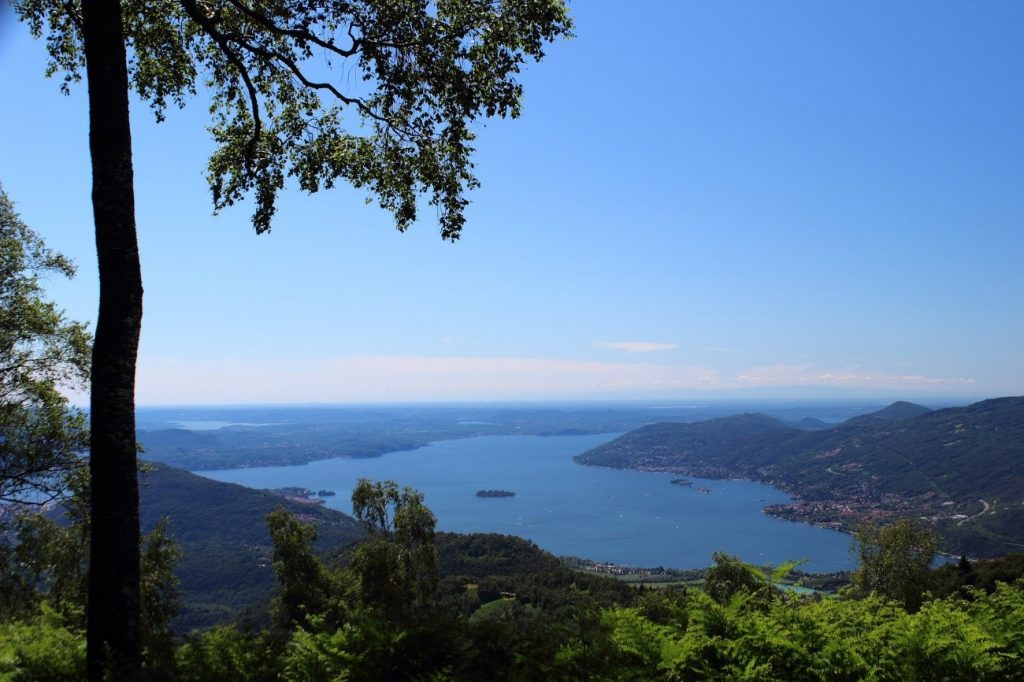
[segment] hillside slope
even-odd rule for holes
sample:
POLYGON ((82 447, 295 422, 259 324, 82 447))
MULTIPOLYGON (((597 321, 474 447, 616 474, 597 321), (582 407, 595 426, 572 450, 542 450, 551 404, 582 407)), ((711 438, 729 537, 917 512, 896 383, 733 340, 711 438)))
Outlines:
POLYGON ((181 632, 231 620, 248 610, 266 606, 277 585, 271 563, 272 549, 265 516, 281 504, 302 519, 316 524, 318 531, 317 549, 324 550, 353 542, 362 535, 362 529, 354 519, 342 513, 319 505, 301 504, 273 493, 215 481, 162 464, 150 464, 151 469, 140 476, 140 515, 143 531, 148 532, 163 518, 169 519, 171 533, 180 544, 182 556, 177 569, 184 606, 176 626, 181 632))
POLYGON ((907 403, 897 403, 876 413, 857 417, 831 428, 804 432, 762 415, 741 415, 690 424, 664 423, 643 427, 575 458, 581 464, 681 473, 706 478, 744 477, 766 482, 793 493, 801 502, 769 508, 771 514, 847 529, 866 519, 880 520, 897 515, 924 517, 942 532, 948 550, 984 555, 1017 551, 1024 543, 1024 396, 982 401, 968 406, 934 411, 907 403))

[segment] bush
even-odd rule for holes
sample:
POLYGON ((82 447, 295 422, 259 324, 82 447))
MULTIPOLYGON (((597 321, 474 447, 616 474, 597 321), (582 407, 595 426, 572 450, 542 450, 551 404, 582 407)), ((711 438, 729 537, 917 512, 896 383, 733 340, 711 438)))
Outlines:
POLYGON ((85 641, 83 633, 69 629, 62 624, 60 617, 51 609, 43 604, 42 614, 33 620, 0 624, 0 679, 20 682, 25 681, 54 682, 76 682, 85 678, 85 641))

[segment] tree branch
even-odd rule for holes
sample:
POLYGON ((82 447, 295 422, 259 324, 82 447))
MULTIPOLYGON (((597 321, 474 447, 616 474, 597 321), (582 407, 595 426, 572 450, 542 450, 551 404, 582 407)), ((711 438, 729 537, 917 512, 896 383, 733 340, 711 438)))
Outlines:
POLYGON ((352 46, 347 49, 337 46, 333 41, 322 39, 311 31, 286 28, 279 26, 267 17, 239 0, 227 0, 236 8, 245 15, 276 35, 292 37, 300 41, 307 41, 319 46, 339 56, 347 58, 356 55, 362 46, 363 41, 352 34, 352 23, 349 27, 348 34, 352 41, 352 46))
POLYGON ((230 64, 234 66, 245 85, 249 97, 253 120, 253 133, 247 145, 247 161, 251 163, 255 158, 259 139, 262 133, 262 123, 258 98, 258 92, 243 61, 229 46, 230 38, 216 27, 214 20, 203 13, 194 0, 181 0, 183 6, 188 14, 210 37, 218 45, 230 64))
MULTIPOLYGON (((313 81, 308 78, 294 59, 286 55, 254 43, 245 37, 236 33, 226 34, 218 33, 225 41, 229 41, 257 56, 261 57, 268 62, 277 64, 286 68, 304 87, 328 92, 344 104, 355 106, 367 117, 397 129, 404 128, 396 125, 393 120, 375 111, 361 99, 347 96, 330 83, 313 81)), ((183 2, 190 2, 193 0, 183 0, 183 2)), ((405 133, 412 132, 405 129, 405 133)))

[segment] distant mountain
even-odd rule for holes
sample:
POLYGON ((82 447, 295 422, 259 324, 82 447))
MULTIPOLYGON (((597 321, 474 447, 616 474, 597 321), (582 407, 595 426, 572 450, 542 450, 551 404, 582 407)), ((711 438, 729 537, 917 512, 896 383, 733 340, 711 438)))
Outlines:
POLYGON ((868 423, 874 421, 896 421, 910 419, 922 415, 931 411, 929 408, 905 401, 897 401, 878 411, 871 413, 854 417, 842 423, 847 426, 868 423))
POLYGON ((830 427, 829 424, 819 419, 811 417, 806 417, 796 421, 786 421, 785 424, 794 428, 805 430, 822 430, 830 427))
POLYGON ((320 505, 295 502, 273 493, 215 481, 162 464, 151 464, 151 469, 140 476, 140 515, 143 531, 148 533, 162 518, 170 518, 170 532, 179 542, 183 555, 177 569, 184 605, 176 627, 182 632, 231 620, 250 609, 260 609, 266 606, 277 585, 271 563, 272 549, 265 516, 281 504, 302 519, 316 524, 318 532, 317 549, 324 550, 353 542, 362 535, 361 526, 351 517, 320 505))
POLYGON ((499 435, 572 435, 623 432, 652 421, 681 415, 711 417, 722 413, 718 407, 700 409, 637 407, 617 409, 595 407, 577 408, 506 407, 496 406, 365 408, 361 407, 167 408, 144 408, 139 411, 137 437, 144 449, 144 458, 193 471, 262 466, 299 465, 322 459, 376 457, 389 452, 415 449, 440 440, 499 435))
POLYGON ((137 431, 137 436, 147 459, 194 471, 257 466, 279 466, 303 464, 316 460, 338 457, 360 458, 380 456, 385 453, 422 447, 430 442, 425 438, 383 433, 353 433, 333 425, 319 426, 285 424, 278 426, 236 426, 215 430, 195 431, 178 428, 137 431))
POLYGON ((874 416, 884 418, 896 420, 910 419, 921 415, 931 411, 929 408, 916 404, 905 401, 898 401, 875 413, 874 416))
POLYGON ((898 402, 878 412, 853 418, 831 428, 805 432, 763 415, 742 415, 689 424, 663 423, 640 428, 575 458, 581 464, 673 472, 705 478, 743 477, 769 483, 793 493, 801 502, 769 508, 771 514, 847 529, 864 520, 879 520, 899 515, 925 517, 942 532, 947 550, 983 555, 1004 553, 1024 547, 1024 396, 983 401, 969 406, 932 411, 910 403, 898 402))
POLYGON ((693 475, 709 478, 726 478, 738 471, 753 471, 761 459, 771 460, 775 458, 775 449, 793 441, 812 437, 812 433, 793 428, 774 418, 759 414, 743 414, 692 423, 658 423, 642 427, 576 457, 577 463, 607 467, 680 472, 685 468, 693 475))
MULTIPOLYGON (((360 407, 354 406, 293 407, 275 406, 236 408, 195 407, 191 408, 140 408, 137 415, 137 440, 143 445, 145 458, 192 471, 304 464, 321 459, 376 457, 388 452, 414 449, 437 441, 484 436, 521 435, 554 436, 625 432, 658 421, 691 422, 771 407, 772 415, 784 420, 800 420, 808 416, 807 405, 779 403, 715 403, 705 405, 638 403, 580 406, 505 405, 360 407)), ((843 420, 860 412, 862 405, 842 403, 826 407, 829 421, 843 420)), ((800 428, 821 428, 825 424, 808 422, 800 428)))

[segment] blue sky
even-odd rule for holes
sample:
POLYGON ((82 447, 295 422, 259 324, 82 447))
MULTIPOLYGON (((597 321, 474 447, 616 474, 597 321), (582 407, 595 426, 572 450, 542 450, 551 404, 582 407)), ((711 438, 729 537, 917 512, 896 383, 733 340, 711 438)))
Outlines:
MULTIPOLYGON (((272 234, 256 237, 247 222, 251 205, 213 217, 203 174, 210 145, 202 100, 157 126, 143 104, 133 103, 138 222, 147 297, 136 397, 141 404, 850 395, 984 397, 1024 393, 1024 224, 1024 2, 608 2, 572 2, 578 37, 551 47, 546 62, 528 68, 523 118, 489 122, 480 132, 476 163, 483 187, 474 194, 463 239, 454 244, 441 241, 432 209, 404 236, 359 192, 344 188, 312 197, 288 191, 272 234)), ((84 85, 65 98, 43 75, 45 51, 4 8, 0 26, 0 178, 25 220, 81 267, 73 283, 51 282, 50 292, 75 319, 94 320, 97 291, 91 226, 84 85)))

